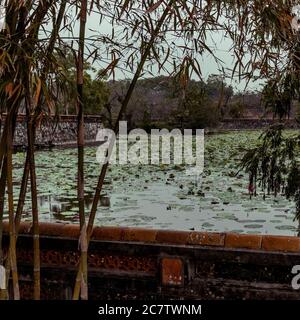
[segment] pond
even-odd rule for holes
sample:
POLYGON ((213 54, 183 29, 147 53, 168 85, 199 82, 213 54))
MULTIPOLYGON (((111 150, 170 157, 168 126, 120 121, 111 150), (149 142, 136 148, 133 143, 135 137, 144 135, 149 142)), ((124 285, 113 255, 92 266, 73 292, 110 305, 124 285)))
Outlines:
MULTIPOLYGON (((98 209, 96 221, 96 225, 115 226, 131 226, 151 228, 231 232, 262 234, 296 235, 298 223, 294 219, 294 203, 281 196, 266 195, 265 200, 262 193, 258 191, 258 196, 251 199, 248 193, 248 176, 242 172, 238 173, 237 165, 241 154, 240 148, 250 146, 256 142, 260 132, 252 131, 242 131, 211 135, 205 137, 205 169, 201 182, 186 174, 183 166, 166 165, 154 166, 124 166, 112 165, 109 170, 98 209)), ((77 149, 56 149, 51 151, 41 151, 36 153, 37 178, 39 197, 40 221, 64 223, 73 223, 79 221, 76 194, 77 149)), ((91 205, 93 195, 100 169, 100 165, 96 162, 96 147, 86 147, 85 152, 86 159, 85 166, 86 213, 88 213, 91 205)), ((15 166, 14 177, 14 193, 18 194, 23 169, 24 153, 16 153, 14 157, 15 166)), ((23 220, 31 221, 30 210, 30 196, 28 192, 23 220)))

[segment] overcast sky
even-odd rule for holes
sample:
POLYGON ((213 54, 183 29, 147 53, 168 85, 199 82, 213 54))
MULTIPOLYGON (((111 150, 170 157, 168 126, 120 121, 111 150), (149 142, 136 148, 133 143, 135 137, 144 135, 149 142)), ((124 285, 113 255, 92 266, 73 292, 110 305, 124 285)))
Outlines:
MULTIPOLYGON (((207 40, 207 44, 211 49, 214 48, 218 58, 223 61, 223 66, 226 70, 226 68, 232 69, 234 65, 235 61, 230 51, 231 44, 232 44, 230 40, 225 38, 222 32, 212 34, 207 40)), ((202 70, 203 77, 206 79, 208 75, 213 74, 220 74, 219 68, 217 64, 210 54, 206 54, 200 58, 199 56, 199 60, 202 70)), ((88 28, 87 34, 90 35, 93 33, 88 29, 99 30, 99 19, 97 14, 93 14, 89 17, 87 26, 88 28)), ((239 82, 237 78, 232 81, 229 79, 225 81, 234 87, 235 90, 245 90, 246 81, 239 82)), ((262 82, 250 82, 248 85, 247 90, 256 90, 261 88, 262 82)), ((111 30, 111 26, 107 23, 102 23, 101 28, 101 32, 110 34, 111 30)), ((117 72, 115 77, 120 79, 124 78, 124 74, 121 72, 117 72)))
MULTIPOLYGON (((223 68, 232 68, 235 62, 230 51, 231 41, 225 38, 221 32, 219 33, 215 33, 209 37, 208 36, 207 44, 210 48, 214 48, 216 55, 219 59, 223 61, 223 68)), ((206 79, 208 75, 213 74, 220 74, 217 63, 215 61, 208 53, 198 59, 201 65, 203 78, 206 79)), ((87 34, 88 36, 96 34, 90 30, 101 30, 102 35, 103 33, 111 34, 111 26, 106 22, 102 23, 100 29, 99 24, 99 15, 93 12, 88 19, 87 28, 87 34)), ((226 82, 234 87, 235 90, 244 90, 245 86, 245 82, 239 82, 237 78, 232 81, 231 82, 229 78, 226 82)), ((250 82, 247 88, 249 90, 255 90, 260 88, 262 82, 250 82)), ((125 77, 130 77, 129 73, 124 75, 124 72, 116 71, 116 79, 122 79, 125 77)), ((3 23, 3 16, 4 12, 0 9, 0 28, 3 23)), ((105 64, 96 66, 99 69, 104 67, 105 64)), ((75 32, 75 34, 78 33, 78 28, 75 32)))
MULTIPOLYGON (((220 33, 215 33, 207 38, 207 45, 211 48, 215 48, 216 55, 219 59, 223 61, 223 68, 233 68, 235 61, 231 53, 230 54, 231 41, 225 38, 221 31, 220 33)), ((208 75, 213 74, 220 74, 219 68, 217 64, 210 54, 206 54, 198 59, 199 60, 202 70, 203 77, 206 79, 208 75)), ((98 14, 92 14, 88 20, 88 28, 87 34, 90 35, 93 33, 88 29, 96 30, 99 29, 98 14)), ((244 81, 240 83, 237 78, 232 81, 229 79, 225 81, 234 87, 235 90, 244 90, 246 82, 244 81)), ((262 82, 250 82, 246 90, 255 90, 261 87, 262 82)), ((107 23, 103 23, 101 26, 101 32, 110 34, 111 30, 111 26, 107 23)), ((124 74, 121 72, 116 72, 116 78, 120 79, 124 78, 124 74)))

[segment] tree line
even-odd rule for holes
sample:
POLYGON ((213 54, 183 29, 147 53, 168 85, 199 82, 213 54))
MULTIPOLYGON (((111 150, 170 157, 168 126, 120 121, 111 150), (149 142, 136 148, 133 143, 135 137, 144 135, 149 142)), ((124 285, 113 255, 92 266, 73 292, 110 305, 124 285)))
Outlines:
MULTIPOLYGON (((193 128, 214 127, 225 118, 241 118, 247 116, 248 109, 258 117, 263 116, 264 110, 261 104, 261 93, 256 91, 234 91, 233 87, 227 83, 222 75, 210 74, 206 80, 189 80, 184 90, 179 84, 175 76, 157 76, 138 80, 134 91, 123 118, 127 120, 130 128, 139 127, 146 129, 160 127, 186 127, 193 128)), ((131 79, 109 80, 101 75, 102 70, 97 71, 91 64, 85 61, 84 66, 84 79, 85 83, 83 96, 86 114, 102 116, 104 124, 108 127, 112 127, 120 108, 124 96, 130 85, 131 79)), ((76 106, 76 71, 74 57, 72 52, 67 52, 60 61, 65 67, 65 77, 68 89, 64 94, 59 97, 59 105, 57 111, 61 114, 71 115, 77 113, 76 106)))

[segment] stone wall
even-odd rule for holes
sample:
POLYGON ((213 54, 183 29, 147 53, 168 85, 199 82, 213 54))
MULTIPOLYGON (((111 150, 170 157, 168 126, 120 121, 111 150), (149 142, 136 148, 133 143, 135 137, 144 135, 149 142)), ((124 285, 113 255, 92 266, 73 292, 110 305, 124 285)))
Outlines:
MULTIPOLYGON (((245 118, 238 119, 234 119, 228 118, 229 119, 224 119, 220 124, 220 129, 229 130, 238 130, 242 129, 249 130, 253 130, 266 128, 271 125, 278 123, 278 120, 270 119, 245 118)), ((284 124, 285 128, 290 129, 296 129, 300 127, 296 120, 294 119, 289 119, 284 121, 284 124)))
MULTIPOLYGON (((76 116, 62 116, 58 119, 48 119, 43 120, 37 128, 36 133, 36 145, 39 147, 60 146, 65 145, 71 145, 76 144, 77 138, 77 120, 76 116)), ((95 141, 97 132, 101 125, 101 117, 93 116, 85 116, 85 139, 88 144, 95 141)), ((27 129, 26 118, 23 116, 19 116, 16 127, 14 142, 15 147, 20 148, 27 146, 27 134, 26 127, 27 129)), ((3 128, 3 123, 1 127, 3 128)))

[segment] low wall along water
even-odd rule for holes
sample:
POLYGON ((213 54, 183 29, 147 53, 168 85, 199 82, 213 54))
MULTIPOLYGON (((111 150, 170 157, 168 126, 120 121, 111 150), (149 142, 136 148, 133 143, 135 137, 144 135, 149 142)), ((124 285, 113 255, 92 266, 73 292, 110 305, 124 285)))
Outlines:
MULTIPOLYGON (((36 146, 41 148, 55 146, 76 146, 77 136, 77 116, 61 116, 58 118, 44 118, 36 129, 36 146)), ((85 116, 85 139, 88 145, 95 141, 98 130, 101 126, 101 116, 85 116)), ((27 145, 26 120, 25 116, 20 115, 17 120, 17 122, 14 140, 14 147, 22 149, 27 145)), ((2 120, 1 131, 3 128, 5 118, 2 120)))
MULTIPOLYGON (((280 121, 277 119, 272 119, 244 118, 237 119, 231 118, 226 118, 221 121, 221 122, 219 126, 219 129, 228 130, 258 130, 266 128, 270 126, 278 123, 280 121)), ((299 123, 294 119, 285 119, 287 120, 283 120, 284 126, 287 129, 295 129, 299 128, 299 123)))

